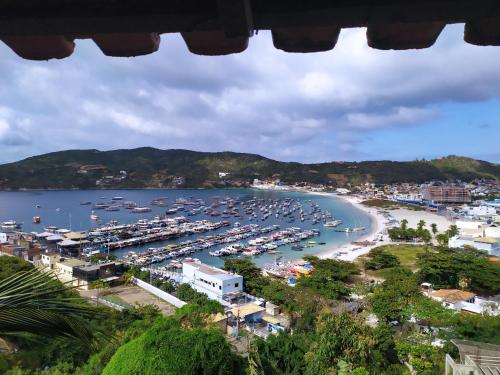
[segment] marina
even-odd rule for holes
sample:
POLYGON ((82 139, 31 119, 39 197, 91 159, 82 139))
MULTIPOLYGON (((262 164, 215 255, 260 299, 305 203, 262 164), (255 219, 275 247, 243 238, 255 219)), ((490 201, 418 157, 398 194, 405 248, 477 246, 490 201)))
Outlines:
POLYGON ((360 238, 364 233, 353 228, 370 227, 370 218, 362 212, 339 200, 328 197, 297 192, 278 192, 249 189, 180 190, 150 190, 27 192, 0 192, 0 201, 5 208, 0 217, 1 222, 7 223, 14 222, 19 226, 8 230, 38 233, 59 228, 86 233, 86 240, 78 249, 81 255, 95 254, 99 252, 110 253, 128 262, 166 266, 173 260, 194 256, 211 265, 222 266, 225 257, 251 257, 256 264, 262 266, 278 258, 291 261, 310 254, 319 254, 327 247, 345 244, 360 238), (42 224, 32 220, 36 215, 42 224))

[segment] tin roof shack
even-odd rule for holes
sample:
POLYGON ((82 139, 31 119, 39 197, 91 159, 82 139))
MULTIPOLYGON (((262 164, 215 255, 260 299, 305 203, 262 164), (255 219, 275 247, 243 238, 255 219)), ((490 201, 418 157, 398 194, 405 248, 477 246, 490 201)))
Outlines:
POLYGON ((100 280, 107 283, 111 283, 119 279, 123 272, 123 264, 114 262, 109 262, 109 263, 85 265, 81 266, 74 267, 73 272, 73 277, 77 280, 78 287, 83 289, 88 290, 92 283, 96 281, 100 280))
POLYGON ((63 254, 69 256, 75 256, 75 257, 79 256, 81 245, 82 244, 78 241, 74 241, 70 239, 63 239, 62 241, 58 242, 57 243, 57 248, 61 254, 63 254))
POLYGON ((495 375, 500 373, 500 345, 491 344, 464 340, 452 340, 451 342, 459 349, 459 360, 457 361, 448 354, 446 354, 445 361, 445 375, 495 375))

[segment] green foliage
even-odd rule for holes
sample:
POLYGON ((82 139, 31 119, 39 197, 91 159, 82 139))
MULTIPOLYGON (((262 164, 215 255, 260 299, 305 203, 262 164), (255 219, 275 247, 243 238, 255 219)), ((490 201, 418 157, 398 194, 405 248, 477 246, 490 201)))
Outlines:
POLYGON ((349 183, 360 183, 368 181, 378 183, 409 182, 422 182, 434 180, 460 179, 466 181, 483 177, 500 179, 500 165, 471 159, 452 157, 430 161, 395 162, 390 161, 334 162, 315 164, 290 163, 274 161, 258 155, 228 152, 207 153, 184 150, 162 150, 144 147, 130 150, 118 150, 102 152, 95 150, 73 150, 56 152, 28 158, 18 162, 0 165, 0 175, 4 176, 0 184, 0 189, 39 188, 95 188, 95 181, 106 175, 118 175, 120 170, 127 170, 127 179, 115 182, 105 187, 124 188, 163 187, 174 186, 173 180, 174 176, 185 176, 184 187, 226 186, 226 183, 218 178, 218 171, 225 170, 231 174, 231 179, 228 184, 239 181, 251 182, 256 175, 266 178, 279 173, 284 183, 303 181, 315 183, 342 185, 349 183), (84 174, 77 172, 83 165, 91 165, 99 167, 84 174))
POLYGON ((250 259, 229 258, 224 259, 224 270, 225 270, 237 273, 239 275, 243 276, 244 282, 244 291, 250 294, 257 295, 261 294, 262 288, 268 283, 268 279, 263 276, 260 268, 257 267, 250 259))
POLYGON ((359 320, 346 314, 337 315, 329 314, 323 314, 317 324, 315 335, 317 338, 311 345, 309 350, 305 356, 307 367, 305 374, 318 375, 335 373, 339 370, 339 366, 347 364, 359 366, 363 366, 368 363, 376 343, 371 330, 359 320))
POLYGON ((417 261, 417 265, 420 270, 418 274, 421 281, 430 282, 437 288, 452 288, 469 289, 480 293, 491 294, 496 294, 500 292, 500 263, 490 262, 488 258, 484 253, 471 249, 451 249, 442 247, 436 252, 427 252, 420 254, 417 261))
POLYGON ((431 226, 431 230, 433 235, 436 235, 438 232, 437 225, 436 223, 432 223, 431 226))
POLYGON ((448 230, 447 233, 448 237, 453 237, 457 235, 458 235, 458 227, 455 225, 451 225, 448 230))
POLYGON ((328 299, 338 299, 349 294, 349 289, 345 286, 345 282, 349 280, 353 275, 357 275, 360 271, 356 264, 348 262, 332 259, 322 259, 312 256, 307 256, 304 259, 310 262, 314 266, 314 270, 310 275, 300 277, 297 281, 297 288, 302 289, 304 288, 312 290, 324 297, 328 299))
POLYGON ((378 270, 380 269, 396 267, 400 265, 400 262, 398 257, 386 251, 382 247, 378 247, 371 250, 367 256, 371 259, 365 264, 366 269, 374 270, 378 270))
POLYGON ((284 307, 287 311, 292 311, 296 310, 296 303, 295 298, 298 292, 294 288, 282 282, 276 281, 270 281, 264 287, 260 295, 264 298, 280 306, 284 307))
POLYGON ((18 257, 8 256, 0 256, 0 281, 1 281, 19 272, 26 271, 33 269, 33 265, 25 260, 18 257))
POLYGON ((196 328, 184 330, 174 318, 158 319, 156 324, 142 335, 119 348, 102 373, 106 375, 120 375, 187 374, 243 374, 244 367, 241 358, 233 353, 229 344, 220 331, 214 329, 196 328))
POLYGON ((451 325, 455 334, 458 338, 500 345, 500 320, 497 316, 462 314, 456 314, 451 325))
POLYGON ((415 275, 409 270, 402 268, 395 268, 387 275, 386 279, 380 287, 376 288, 374 293, 370 298, 373 310, 379 319, 386 321, 397 321, 401 322, 409 317, 408 307, 420 294, 418 281, 415 275))
POLYGON ((436 240, 437 241, 439 246, 444 246, 448 245, 449 239, 449 237, 447 233, 441 233, 435 236, 436 240))
POLYGON ((105 253, 98 253, 100 254, 91 255, 89 259, 90 262, 95 264, 96 263, 102 262, 113 261, 118 259, 117 256, 113 255, 103 254, 105 253))
POLYGON ((87 323, 86 319, 97 313, 94 308, 90 307, 85 300, 74 295, 67 286, 60 283, 52 274, 34 268, 30 270, 16 273, 0 281, 0 335, 13 335, 31 334, 44 336, 69 337, 82 341, 90 345, 92 341, 93 335, 87 323))
POLYGON ((171 282, 165 281, 160 288, 166 292, 171 294, 172 293, 175 291, 175 288, 171 282))
POLYGON ((130 278, 132 276, 147 282, 149 283, 150 279, 150 271, 145 270, 143 271, 140 266, 133 266, 128 270, 126 271, 125 276, 126 278, 130 278))
POLYGON ((306 335, 300 334, 296 334, 292 335, 284 333, 280 333, 277 335, 271 335, 265 340, 258 338, 252 343, 253 348, 249 354, 257 364, 257 373, 269 375, 279 375, 283 374, 292 375, 303 375, 306 369, 306 364, 304 356, 309 348, 310 340, 306 335))
POLYGON ((177 289, 176 293, 176 297, 187 303, 199 306, 202 310, 203 313, 211 314, 214 313, 223 313, 223 307, 219 302, 209 299, 206 294, 200 293, 195 290, 188 284, 181 284, 177 289))
POLYGON ((389 200, 381 199, 369 199, 362 202, 362 204, 369 207, 373 207, 385 209, 390 209, 388 210, 394 209, 403 208, 415 211, 421 211, 425 208, 417 205, 403 203, 389 200))
POLYGON ((413 316, 415 319, 428 322, 428 326, 449 326, 456 315, 453 310, 444 307, 441 303, 423 295, 415 295, 410 304, 409 303, 403 311, 403 316, 413 316))
POLYGON ((417 374, 434 375, 438 375, 442 374, 442 370, 443 356, 439 349, 427 344, 420 344, 411 342, 397 341, 396 348, 400 359, 408 363, 413 367, 417 374))
POLYGON ((102 307, 98 313, 87 319, 87 323, 92 331, 97 333, 104 332, 107 340, 100 340, 100 347, 90 347, 85 343, 76 341, 70 338, 55 338, 48 336, 39 337, 25 336, 16 338, 14 342, 18 350, 14 353, 6 354, 4 358, 8 361, 14 373, 24 373, 32 375, 40 373, 44 375, 64 374, 87 375, 101 375, 104 367, 116 350, 122 343, 138 336, 154 322, 159 313, 157 307, 144 306, 120 312, 102 307), (46 371, 39 370, 48 367, 46 371))
POLYGON ((405 218, 401 222, 400 227, 395 227, 388 229, 388 234, 391 240, 396 241, 411 241, 420 240, 429 243, 432 237, 431 234, 428 230, 424 228, 425 224, 425 221, 421 220, 419 222, 416 229, 407 227, 408 222, 405 218))
POLYGON ((313 274, 317 273, 325 275, 329 279, 344 281, 348 281, 352 275, 358 275, 360 271, 357 265, 351 262, 344 261, 333 259, 321 259, 317 257, 313 256, 307 256, 303 259, 310 262, 314 266, 314 270, 313 274))

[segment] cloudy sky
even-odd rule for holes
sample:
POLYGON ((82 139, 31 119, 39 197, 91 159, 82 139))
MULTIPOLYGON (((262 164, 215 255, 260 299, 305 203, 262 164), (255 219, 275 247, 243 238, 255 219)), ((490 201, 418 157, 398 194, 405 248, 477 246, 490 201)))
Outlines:
POLYGON ((222 57, 201 57, 190 54, 179 35, 163 35, 160 51, 152 55, 130 59, 105 57, 91 41, 77 41, 76 53, 63 61, 33 62, 20 59, 3 44, 0 49, 0 162, 7 162, 46 152, 78 148, 94 148, 102 150, 147 146, 212 151, 226 150, 256 153, 280 160, 311 162, 335 160, 389 159, 402 160, 457 154, 500 162, 500 47, 475 47, 462 42, 463 25, 447 26, 434 47, 426 50, 402 52, 378 51, 366 47, 365 29, 343 30, 335 50, 326 53, 306 54, 288 54, 274 49, 269 32, 261 32, 251 39, 249 49, 241 54, 222 57))

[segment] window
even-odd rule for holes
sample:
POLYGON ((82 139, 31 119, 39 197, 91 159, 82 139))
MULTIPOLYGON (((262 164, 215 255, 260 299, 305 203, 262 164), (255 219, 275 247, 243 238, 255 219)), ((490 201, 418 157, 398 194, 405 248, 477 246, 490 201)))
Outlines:
POLYGON ((239 287, 239 283, 235 283, 235 287, 239 287))
POLYGON ((222 288, 219 284, 219 290, 223 289, 222 288))

